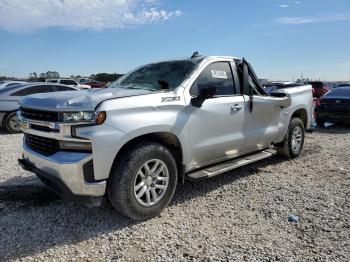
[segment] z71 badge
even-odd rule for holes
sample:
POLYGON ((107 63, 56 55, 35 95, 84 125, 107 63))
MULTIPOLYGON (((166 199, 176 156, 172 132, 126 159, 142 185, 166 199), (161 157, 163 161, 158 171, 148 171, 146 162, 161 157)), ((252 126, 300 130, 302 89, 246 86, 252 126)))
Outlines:
POLYGON ((180 101, 180 96, 176 96, 178 97, 163 97, 161 98, 161 102, 167 102, 180 101))

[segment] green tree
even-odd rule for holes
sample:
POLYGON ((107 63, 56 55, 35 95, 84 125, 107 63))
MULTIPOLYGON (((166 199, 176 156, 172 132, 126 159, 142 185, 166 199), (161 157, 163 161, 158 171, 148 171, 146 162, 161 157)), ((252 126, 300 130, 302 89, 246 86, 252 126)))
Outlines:
POLYGON ((116 80, 122 76, 122 74, 112 73, 113 74, 107 73, 99 73, 95 75, 94 75, 93 79, 97 81, 104 82, 111 82, 116 80))
POLYGON ((56 71, 47 71, 45 75, 45 78, 48 79, 53 79, 60 78, 60 76, 58 72, 56 71))
POLYGON ((31 74, 30 72, 29 79, 30 80, 34 81, 38 80, 38 76, 36 72, 32 72, 31 74))

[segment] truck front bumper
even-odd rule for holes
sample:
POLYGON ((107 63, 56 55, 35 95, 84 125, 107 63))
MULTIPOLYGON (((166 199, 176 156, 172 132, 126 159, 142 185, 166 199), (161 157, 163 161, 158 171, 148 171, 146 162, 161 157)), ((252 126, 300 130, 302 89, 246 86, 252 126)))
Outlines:
POLYGON ((101 205, 106 189, 106 181, 102 181, 86 182, 84 175, 84 165, 92 160, 92 154, 87 153, 60 151, 50 156, 44 156, 30 149, 24 142, 23 149, 23 158, 18 161, 23 168, 34 173, 54 192, 65 199, 83 204, 97 206, 101 205))

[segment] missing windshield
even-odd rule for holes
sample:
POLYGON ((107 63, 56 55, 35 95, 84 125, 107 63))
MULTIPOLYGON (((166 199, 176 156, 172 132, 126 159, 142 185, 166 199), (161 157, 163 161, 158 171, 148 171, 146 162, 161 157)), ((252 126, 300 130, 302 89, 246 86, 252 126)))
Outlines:
POLYGON ((185 79, 195 68, 199 64, 200 60, 191 60, 186 60, 170 61, 166 62, 154 63, 143 66, 117 80, 116 82, 112 83, 110 87, 115 88, 140 89, 155 90, 153 91, 162 90, 166 90, 173 89, 179 86, 185 79))

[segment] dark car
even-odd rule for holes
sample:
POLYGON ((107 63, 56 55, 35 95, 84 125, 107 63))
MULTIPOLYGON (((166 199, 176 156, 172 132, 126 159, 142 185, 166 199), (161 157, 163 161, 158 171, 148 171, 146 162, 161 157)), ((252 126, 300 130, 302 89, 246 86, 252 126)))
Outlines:
POLYGON ((102 88, 106 86, 106 83, 105 82, 93 81, 89 81, 91 82, 86 82, 83 84, 91 86, 91 88, 102 88))
POLYGON ((308 83, 311 84, 313 89, 313 95, 315 98, 319 98, 323 96, 328 92, 334 88, 335 86, 335 84, 330 82, 314 81, 308 83))
POLYGON ((316 109, 316 118, 317 124, 322 125, 326 122, 329 121, 336 123, 346 123, 350 124, 350 84, 349 86, 345 86, 334 89, 326 94, 326 95, 319 99, 319 103, 316 109))
POLYGON ((23 96, 40 93, 67 91, 78 90, 75 88, 64 85, 51 83, 29 83, 27 84, 20 84, 7 87, 0 89, 0 126, 4 127, 10 133, 18 133, 21 131, 16 114, 19 108, 19 99, 23 96))
POLYGON ((337 87, 345 87, 350 86, 350 83, 341 83, 343 84, 338 84, 337 87))

